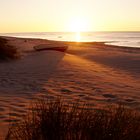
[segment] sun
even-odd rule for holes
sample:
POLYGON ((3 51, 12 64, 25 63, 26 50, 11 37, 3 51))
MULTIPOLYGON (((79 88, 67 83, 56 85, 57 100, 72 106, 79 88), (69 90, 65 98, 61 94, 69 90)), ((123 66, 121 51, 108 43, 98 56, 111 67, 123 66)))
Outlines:
POLYGON ((87 31, 88 25, 87 20, 80 18, 75 18, 77 19, 72 19, 69 23, 69 28, 68 26, 69 30, 69 31, 74 32, 83 32, 87 31))

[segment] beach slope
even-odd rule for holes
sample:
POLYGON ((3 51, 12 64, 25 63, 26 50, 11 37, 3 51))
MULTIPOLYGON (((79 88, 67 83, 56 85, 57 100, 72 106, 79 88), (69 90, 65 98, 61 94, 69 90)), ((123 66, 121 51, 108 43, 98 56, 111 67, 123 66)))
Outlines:
POLYGON ((105 43, 97 42, 84 43, 76 42, 63 42, 46 40, 38 39, 18 38, 12 37, 1 37, 6 39, 8 44, 16 48, 20 56, 18 59, 5 61, 5 60, 0 61, 0 130, 5 131, 7 125, 9 124, 10 120, 15 121, 19 121, 26 112, 28 107, 31 100, 37 97, 43 96, 52 99, 61 95, 66 101, 71 102, 78 100, 81 102, 88 102, 92 108, 99 108, 106 105, 122 103, 127 106, 136 109, 140 110, 140 64, 140 49, 114 46, 108 45, 103 44, 105 43), (47 50, 37 51, 33 48, 43 44, 46 46, 51 44, 52 48, 47 50), (57 47, 67 46, 67 50, 63 51, 59 51, 55 48, 57 47))

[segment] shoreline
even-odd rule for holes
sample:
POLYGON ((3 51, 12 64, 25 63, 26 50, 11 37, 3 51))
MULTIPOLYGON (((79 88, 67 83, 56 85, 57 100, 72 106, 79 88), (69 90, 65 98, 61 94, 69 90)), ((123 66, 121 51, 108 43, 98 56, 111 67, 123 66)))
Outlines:
POLYGON ((65 51, 64 54, 72 54, 77 55, 85 59, 89 60, 102 64, 102 65, 111 67, 117 69, 123 70, 123 69, 129 72, 129 70, 131 75, 131 72, 133 77, 133 73, 136 78, 140 73, 139 71, 140 69, 138 66, 140 62, 140 57, 139 59, 140 53, 140 48, 129 47, 117 46, 113 45, 105 44, 107 42, 83 42, 63 41, 57 41, 44 39, 26 38, 10 37, 4 36, 6 37, 1 37, 7 39, 8 42, 6 42, 12 46, 16 47, 16 48, 21 55, 22 57, 27 56, 31 53, 36 52, 35 48, 33 47, 42 45, 51 46, 47 49, 46 47, 46 51, 49 50, 59 51, 59 46, 61 52, 62 48, 61 46, 68 46, 63 50, 65 51), (89 51, 93 52, 93 54, 91 53, 89 53, 89 51), (58 45, 58 50, 57 48, 58 45), (116 62, 116 66, 115 64, 116 62))
MULTIPOLYGON (((0 38, 4 38, 6 39, 8 44, 15 47, 18 51, 19 53, 23 54, 22 56, 26 55, 31 52, 36 52, 35 48, 34 48, 35 46, 46 45, 46 48, 48 44, 50 46, 47 50, 59 51, 59 46, 61 52, 62 48, 61 46, 67 46, 64 50, 67 55, 67 53, 74 54, 72 53, 77 54, 82 57, 84 56, 84 58, 88 59, 90 57, 85 57, 84 51, 87 53, 88 49, 94 52, 94 51, 97 52, 97 56, 95 53, 95 55, 93 54, 94 58, 93 56, 95 62, 101 63, 113 66, 111 63, 107 63, 103 61, 102 62, 102 57, 104 57, 104 59, 109 59, 113 61, 118 61, 112 59, 118 59, 123 56, 123 52, 124 54, 125 52, 126 58, 124 57, 125 61, 127 57, 128 58, 131 58, 130 63, 128 60, 127 63, 128 63, 127 65, 131 64, 132 65, 136 65, 132 63, 134 63, 137 61, 133 61, 133 59, 137 59, 138 60, 137 63, 137 65, 140 61, 138 57, 140 53, 140 48, 134 47, 128 47, 118 46, 106 44, 108 42, 82 42, 64 41, 59 41, 43 39, 27 38, 12 37, 6 36, 0 36, 0 38), (114 57, 112 54, 110 58, 107 53, 109 52, 109 54, 114 53, 114 57), (83 52, 81 54, 81 47, 83 52), (116 56, 116 51, 119 54, 117 55, 116 56), (76 49, 73 47, 70 46, 75 46, 76 48, 76 49), (58 50, 57 50, 57 46, 58 46, 58 50), (106 53, 106 57, 105 55, 106 53), (129 54, 126 54, 127 53, 129 54)), ((121 58, 120 61, 122 60, 123 62, 123 59, 121 58)))
POLYGON ((16 38, 14 39, 18 38, 17 39, 32 40, 46 40, 44 41, 48 40, 47 41, 55 42, 70 43, 81 43, 86 44, 84 43, 88 44, 99 45, 97 44, 102 45, 104 45, 109 47, 113 47, 117 48, 115 47, 128 49, 135 50, 140 50, 140 47, 133 47, 117 45, 105 44, 108 43, 113 42, 111 41, 92 41, 88 42, 87 40, 87 42, 85 41, 81 42, 83 41, 79 42, 81 41, 76 42, 78 41, 63 41, 53 40, 38 38, 34 38, 26 37, 28 38, 24 37, 19 37, 5 36, 0 36, 0 38, 16 38))

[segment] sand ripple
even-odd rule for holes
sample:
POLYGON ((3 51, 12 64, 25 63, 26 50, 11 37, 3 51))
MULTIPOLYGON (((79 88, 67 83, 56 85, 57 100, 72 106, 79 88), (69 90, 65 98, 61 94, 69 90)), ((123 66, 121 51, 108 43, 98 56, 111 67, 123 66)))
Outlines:
MULTIPOLYGON (((86 102, 93 108, 98 108, 102 106, 118 103, 122 103, 130 107, 135 108, 140 110, 140 88, 139 84, 140 82, 139 78, 126 71, 122 68, 119 68, 120 64, 117 68, 108 62, 107 64, 96 60, 90 56, 90 57, 87 56, 89 51, 92 54, 98 54, 97 48, 89 49, 75 47, 70 45, 67 53, 58 52, 54 51, 32 52, 28 52, 22 59, 12 62, 4 62, 0 63, 0 130, 4 131, 6 129, 10 122, 16 122, 20 120, 26 113, 33 98, 38 98, 45 97, 51 99, 61 96, 67 101, 71 103, 78 100, 81 102, 86 102)), ((138 66, 137 70, 133 73, 138 72, 138 66)), ((21 39, 19 42, 21 43, 21 39)))

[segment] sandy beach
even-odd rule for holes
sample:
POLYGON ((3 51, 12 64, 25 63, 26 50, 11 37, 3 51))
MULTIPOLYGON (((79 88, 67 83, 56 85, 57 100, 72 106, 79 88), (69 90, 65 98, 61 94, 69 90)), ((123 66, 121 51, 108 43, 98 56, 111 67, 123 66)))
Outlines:
POLYGON ((22 57, 16 60, 4 61, 0 61, 0 131, 2 134, 6 131, 9 124, 10 120, 13 122, 21 119, 26 113, 28 107, 33 98, 44 96, 50 99, 55 97, 62 96, 66 101, 71 102, 75 100, 79 100, 81 102, 85 102, 89 103, 92 108, 99 108, 102 106, 121 103, 129 107, 140 110, 140 48, 117 47, 119 46, 104 45, 106 44, 99 42, 82 43, 78 42, 64 42, 54 41, 39 39, 17 38, 11 37, 3 37, 8 40, 7 43, 11 45, 16 47, 21 56, 22 57), (52 50, 35 51, 33 47, 41 44, 52 44, 52 50), (60 46, 64 44, 68 46, 67 50, 64 52, 53 50, 53 46, 60 46))

